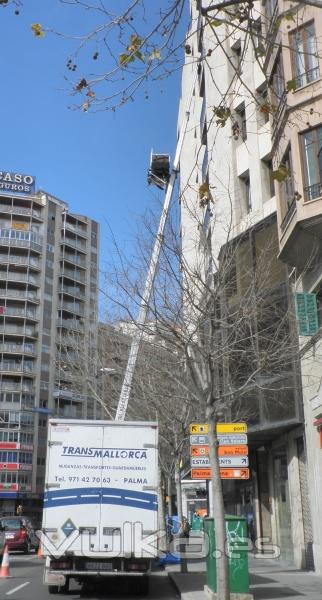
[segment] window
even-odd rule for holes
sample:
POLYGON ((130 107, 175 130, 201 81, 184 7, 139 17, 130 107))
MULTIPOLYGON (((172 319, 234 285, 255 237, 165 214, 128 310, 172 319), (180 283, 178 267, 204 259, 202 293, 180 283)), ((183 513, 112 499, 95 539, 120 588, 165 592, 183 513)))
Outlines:
POLYGON ((247 172, 244 177, 240 177, 240 182, 242 194, 242 196, 244 200, 243 204, 245 208, 246 209, 242 209, 248 214, 251 211, 252 207, 251 191, 249 173, 247 172))
POLYGON ((237 115, 237 120, 238 118, 237 124, 239 127, 239 132, 240 136, 243 141, 246 141, 247 137, 247 126, 246 115, 245 106, 244 104, 236 111, 237 115))
POLYGON ((314 27, 314 23, 312 22, 307 24, 290 34, 290 42, 292 61, 293 74, 296 81, 296 86, 299 87, 303 86, 315 80, 319 77, 319 61, 317 53, 316 40, 314 27))
POLYGON ((310 130, 301 135, 302 147, 302 152, 304 175, 305 184, 304 191, 304 201, 314 200, 322 195, 322 124, 320 126, 310 130))

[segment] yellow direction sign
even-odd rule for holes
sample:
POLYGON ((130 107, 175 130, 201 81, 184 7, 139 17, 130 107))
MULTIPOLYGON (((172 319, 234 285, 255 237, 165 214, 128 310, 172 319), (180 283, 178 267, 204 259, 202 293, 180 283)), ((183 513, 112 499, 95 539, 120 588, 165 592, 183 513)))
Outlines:
MULTIPOLYGON (((247 423, 217 423, 216 430, 217 434, 230 433, 247 433, 247 423)), ((189 428, 190 434, 208 434, 208 424, 204 423, 192 423, 189 428)))

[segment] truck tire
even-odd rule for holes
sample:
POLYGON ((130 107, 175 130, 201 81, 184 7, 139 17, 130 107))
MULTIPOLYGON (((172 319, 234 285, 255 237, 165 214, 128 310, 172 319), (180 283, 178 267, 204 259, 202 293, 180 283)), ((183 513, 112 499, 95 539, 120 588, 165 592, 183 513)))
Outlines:
POLYGON ((58 586, 54 585, 50 585, 49 584, 48 589, 49 594, 57 594, 59 593, 59 589, 58 586))
POLYGON ((149 593, 149 577, 147 576, 142 576, 144 577, 139 577, 135 579, 134 578, 133 584, 134 582, 133 588, 134 594, 138 596, 147 596, 149 593))

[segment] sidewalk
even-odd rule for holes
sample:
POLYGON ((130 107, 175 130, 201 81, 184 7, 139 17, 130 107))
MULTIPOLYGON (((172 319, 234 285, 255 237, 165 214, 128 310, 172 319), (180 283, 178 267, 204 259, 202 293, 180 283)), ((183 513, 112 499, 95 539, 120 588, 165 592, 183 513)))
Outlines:
MULTIPOLYGON (((314 573, 296 570, 295 568, 277 559, 255 559, 250 556, 250 591, 254 596, 254 600, 322 600, 322 577, 318 577, 314 573)), ((180 595, 182 600, 205 600, 206 598, 203 589, 206 582, 206 566, 204 561, 192 561, 188 566, 188 574, 181 574, 179 565, 171 566, 167 567, 168 575, 180 595)))

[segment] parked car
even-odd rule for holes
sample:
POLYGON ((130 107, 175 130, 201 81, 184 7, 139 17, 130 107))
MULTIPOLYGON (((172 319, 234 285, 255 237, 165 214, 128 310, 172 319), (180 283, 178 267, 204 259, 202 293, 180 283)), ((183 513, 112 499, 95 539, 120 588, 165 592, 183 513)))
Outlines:
POLYGON ((0 517, 0 529, 5 538, 5 544, 7 544, 9 550, 20 550, 27 554, 33 549, 37 550, 39 545, 39 541, 33 524, 30 519, 24 516, 7 516, 3 517, 0 517))

